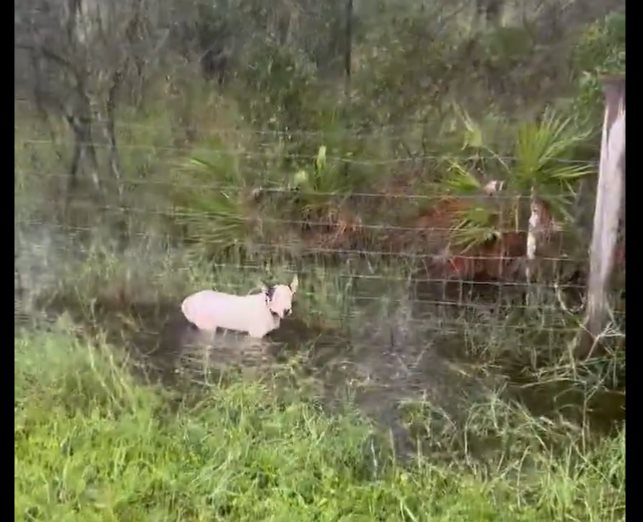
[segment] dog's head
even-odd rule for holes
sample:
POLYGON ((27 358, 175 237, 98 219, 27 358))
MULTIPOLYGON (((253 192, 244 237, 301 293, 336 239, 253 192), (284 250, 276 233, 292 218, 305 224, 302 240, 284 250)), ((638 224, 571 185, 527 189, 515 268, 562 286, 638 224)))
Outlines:
POLYGON ((298 286, 298 279, 296 274, 289 285, 285 285, 281 284, 271 287, 264 284, 262 290, 266 297, 266 303, 269 310, 281 319, 292 313, 292 300, 298 286))

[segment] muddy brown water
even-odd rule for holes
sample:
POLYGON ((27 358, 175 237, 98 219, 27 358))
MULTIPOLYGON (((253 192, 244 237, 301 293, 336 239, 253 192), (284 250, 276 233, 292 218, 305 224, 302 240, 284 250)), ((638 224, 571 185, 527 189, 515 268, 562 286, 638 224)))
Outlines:
MULTIPOLYGON (((448 306, 435 306, 419 311, 413 303, 396 302, 383 305, 375 301, 353 307, 350 319, 341 328, 331 329, 312 326, 296 316, 286 319, 280 328, 260 341, 229 332, 219 333, 214 339, 206 338, 186 321, 175 303, 136 303, 96 302, 90 313, 70 300, 60 299, 49 302, 46 312, 53 317, 64 310, 92 333, 103 331, 111 345, 126 347, 153 374, 170 386, 179 375, 189 375, 195 382, 216 381, 217 376, 229 369, 250 369, 262 372, 283 368, 296 362, 299 372, 313 378, 325 404, 331 408, 349 395, 363 413, 391 431, 401 453, 416 452, 416 444, 402 412, 404 403, 428 404, 433 416, 439 416, 444 426, 461 423, 469 405, 501 389, 503 395, 519 401, 536 416, 561 417, 573 422, 587 422, 594 433, 603 434, 621 426, 625 418, 625 393, 618 391, 598 391, 589 396, 578 388, 562 382, 543 384, 531 382, 520 372, 486 370, 463 350, 467 341, 448 306)), ((493 335, 494 327, 488 311, 483 310, 478 317, 477 329, 482 330, 485 320, 489 323, 488 330, 476 332, 482 336, 493 335)))

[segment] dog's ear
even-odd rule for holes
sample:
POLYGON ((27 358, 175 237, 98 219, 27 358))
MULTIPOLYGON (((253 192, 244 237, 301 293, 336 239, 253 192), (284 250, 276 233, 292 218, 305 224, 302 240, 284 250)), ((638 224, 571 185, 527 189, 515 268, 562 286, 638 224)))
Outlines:
POLYGON ((297 274, 295 274, 292 281, 289 286, 290 289, 293 294, 297 291, 298 285, 298 278, 297 274))

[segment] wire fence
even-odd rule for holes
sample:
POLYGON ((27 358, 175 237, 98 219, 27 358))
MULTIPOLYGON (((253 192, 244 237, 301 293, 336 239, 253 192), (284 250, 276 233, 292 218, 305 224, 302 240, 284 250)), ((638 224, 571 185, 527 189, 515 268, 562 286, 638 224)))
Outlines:
MULTIPOLYGON (((415 163, 422 161, 441 161, 456 160, 462 162, 478 160, 515 161, 520 159, 516 156, 498 155, 483 155, 453 156, 433 154, 417 154, 409 157, 380 159, 369 159, 363 160, 345 156, 325 156, 325 161, 332 162, 368 166, 377 166, 398 164, 415 163)), ((236 156, 251 159, 267 159, 284 157, 280 152, 252 152, 245 150, 233 150, 226 148, 183 146, 174 145, 170 146, 165 146, 146 143, 126 143, 117 145, 120 150, 144 150, 157 152, 188 152, 195 155, 211 155, 236 156)), ((89 142, 66 140, 61 140, 58 144, 64 144, 70 146, 75 144, 85 147, 91 147, 99 149, 111 149, 113 144, 105 142, 89 142)), ((559 158, 553 158, 551 162, 563 164, 589 165, 598 166, 597 162, 559 158)), ((319 157, 314 154, 303 154, 289 153, 286 159, 295 160, 305 160, 312 162, 319 157)), ((53 145, 51 140, 24 139, 20 141, 23 145, 53 145)))
MULTIPOLYGON (((170 189, 195 189, 201 191, 218 191, 230 193, 253 192, 256 196, 261 193, 276 194, 295 194, 301 196, 310 196, 319 198, 348 197, 352 199, 375 199, 379 200, 398 199, 410 201, 435 201, 453 197, 453 193, 445 192, 429 194, 423 194, 384 192, 306 190, 297 187, 261 185, 254 187, 225 184, 214 182, 184 180, 180 181, 163 179, 102 178, 101 183, 107 185, 121 185, 126 188, 131 187, 158 187, 170 189)), ((70 174, 61 172, 45 172, 32 170, 20 169, 20 178, 33 178, 43 180, 69 181, 70 174)), ((517 201, 528 201, 532 198, 531 194, 509 193, 497 193, 493 195, 494 200, 517 201)), ((456 198, 460 201, 480 201, 482 194, 458 194, 456 198)), ((561 198, 561 194, 549 193, 540 193, 540 198, 561 198)), ((263 175, 266 171, 244 167, 244 172, 263 175)))
MULTIPOLYGON (((567 250, 562 237, 547 240, 558 245, 550 254, 539 253, 537 263, 551 268, 541 279, 526 279, 526 237, 530 230, 526 223, 494 224, 492 233, 477 247, 454 249, 452 236, 458 227, 425 220, 421 225, 397 223, 373 209, 361 208, 353 222, 343 222, 335 216, 280 216, 278 211, 263 213, 259 208, 247 215, 216 209, 209 210, 174 201, 168 191, 191 189, 203 197, 215 192, 228 198, 235 193, 272 194, 293 197, 308 196, 328 201, 342 197, 348 211, 357 199, 381 201, 393 215, 398 204, 401 214, 408 211, 412 202, 434 204, 453 199, 470 206, 492 201, 499 205, 530 201, 532 195, 499 191, 492 196, 477 192, 472 194, 395 192, 388 189, 335 191, 305 190, 273 182, 260 183, 263 170, 249 165, 238 166, 240 174, 254 174, 253 182, 241 185, 133 172, 125 168, 122 179, 102 175, 101 183, 123 188, 127 203, 106 203, 80 198, 71 202, 74 209, 85 213, 69 221, 49 209, 59 204, 48 183, 64 186, 71 176, 62 158, 57 168, 34 168, 48 162, 37 151, 54 145, 53 140, 18 138, 16 147, 30 147, 32 155, 17 168, 16 211, 20 242, 17 265, 43 266, 55 259, 87 258, 96 242, 126 234, 129 250, 140 245, 137 273, 151 283, 167 274, 153 274, 165 261, 154 260, 144 246, 153 243, 171 245, 172 252, 192 252, 195 247, 209 247, 215 258, 207 262, 218 287, 237 293, 248 292, 256 278, 271 272, 284 276, 295 273, 311 283, 299 293, 302 298, 316 304, 322 295, 342 310, 343 318, 363 318, 369 307, 380 305, 398 310, 408 307, 411 311, 405 322, 442 332, 472 330, 479 332, 505 331, 567 335, 578 328, 578 320, 563 302, 571 291, 582 307, 588 258, 585 250, 567 250), (309 231, 318 229, 333 234, 348 236, 353 231, 383 234, 394 240, 404 236, 415 237, 415 242, 396 249, 374 235, 369 242, 349 241, 340 246, 326 244, 309 231), (252 226, 255 232, 270 224, 279 227, 271 236, 263 232, 237 238, 234 255, 216 249, 231 246, 218 239, 220 234, 234 235, 238 224, 252 226), (65 240, 39 242, 29 237, 37 229, 65 240), (129 219, 125 232, 104 216, 111 214, 129 219), (185 236, 184 229, 196 221, 202 225, 200 237, 185 236), (428 235, 441 238, 441 248, 426 248, 428 235), (524 297, 535 292, 541 297, 536 301, 524 297), (513 235, 514 245, 505 245, 507 236, 513 235)), ((179 160, 203 153, 265 159, 270 157, 315 161, 316 155, 267 153, 239 150, 156 145, 119 142, 118 151, 172 152, 179 160)), ((367 158, 328 156, 325 160, 377 168, 430 160, 462 162, 480 160, 480 156, 419 155, 412 158, 367 158)), ((187 254, 172 268, 172 276, 189 282, 191 267, 179 265, 191 261, 187 254)), ((556 234, 577 230, 574 220, 557 224, 556 234)), ((555 161, 594 168, 596 163, 559 158, 555 161)), ((489 156, 489 160, 506 163, 516 161, 515 157, 489 156)), ((324 316, 327 308, 310 306, 310 313, 324 316)), ((83 145, 106 149, 114 144, 92 142, 83 145)), ((292 130, 289 135, 318 136, 305 130, 292 130)), ((614 310, 614 320, 624 321, 624 310, 614 310)), ((279 137, 279 132, 258 129, 257 133, 279 137)), ((142 124, 121 122, 116 126, 136 128, 142 124)), ((538 194, 543 198, 561 198, 559 194, 538 194)), ((72 146, 74 142, 61 140, 55 144, 72 146)), ((168 163, 159 170, 169 171, 175 167, 168 163)), ((22 274, 22 281, 35 276, 22 274)))
MULTIPOLYGON (((446 146, 455 144, 453 139, 436 138, 434 122, 426 120, 405 121, 404 123, 388 124, 371 122, 356 126, 343 126, 339 128, 320 129, 298 128, 277 129, 273 128, 240 127, 216 125, 209 124, 206 128, 196 124, 189 125, 168 117, 158 122, 148 123, 120 118, 112 121, 98 116, 85 118, 86 123, 101 131, 113 126, 117 131, 145 131, 149 133, 158 133, 165 125, 174 132, 189 133, 198 131, 198 135, 205 138, 221 135, 254 136, 280 140, 285 138, 299 140, 314 138, 339 138, 351 140, 363 140, 381 138, 387 138, 401 140, 411 135, 424 136, 428 145, 440 151, 446 146)), ((32 108, 33 103, 29 100, 15 100, 18 105, 27 109, 26 113, 35 118, 41 118, 32 108)), ((475 159, 511 159, 511 156, 495 155, 488 152, 475 155, 475 159)), ((563 163, 598 164, 597 160, 579 160, 559 158, 563 163)), ((42 144, 43 140, 39 140, 32 136, 31 140, 21 142, 25 143, 42 144)), ((13 131, 22 132, 24 127, 20 124, 16 124, 13 131)), ((65 143, 69 138, 57 137, 56 143, 65 143)), ((443 157, 436 153, 428 157, 443 157)), ((50 144, 54 142, 44 140, 50 144)), ((457 145, 461 145, 460 139, 457 145)))

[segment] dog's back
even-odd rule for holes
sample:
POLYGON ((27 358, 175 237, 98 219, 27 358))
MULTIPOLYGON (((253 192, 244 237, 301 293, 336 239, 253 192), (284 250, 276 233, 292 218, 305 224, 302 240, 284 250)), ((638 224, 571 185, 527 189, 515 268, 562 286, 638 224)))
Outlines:
POLYGON ((182 311, 187 320, 202 330, 213 331, 219 328, 241 331, 247 331, 253 321, 253 306, 257 295, 241 296, 208 290, 204 290, 186 297, 181 306, 182 311))

